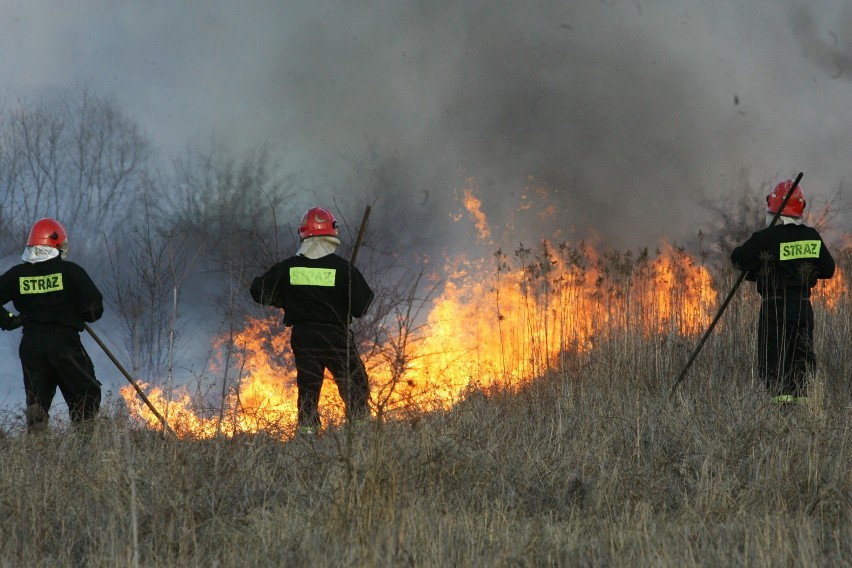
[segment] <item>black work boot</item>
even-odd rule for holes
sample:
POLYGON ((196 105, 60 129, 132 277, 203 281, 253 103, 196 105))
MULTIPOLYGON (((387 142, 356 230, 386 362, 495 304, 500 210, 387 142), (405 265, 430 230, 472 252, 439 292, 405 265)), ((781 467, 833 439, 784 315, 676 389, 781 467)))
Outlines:
POLYGON ((25 410, 27 426, 27 432, 33 434, 39 434, 46 433, 48 429, 49 419, 48 413, 38 404, 29 404, 25 410))

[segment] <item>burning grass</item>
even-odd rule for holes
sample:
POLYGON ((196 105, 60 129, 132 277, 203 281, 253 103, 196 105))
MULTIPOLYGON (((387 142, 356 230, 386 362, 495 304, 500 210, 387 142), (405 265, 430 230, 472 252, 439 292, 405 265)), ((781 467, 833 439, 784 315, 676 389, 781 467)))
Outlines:
MULTIPOLYGON (((267 416, 261 429, 224 418, 235 409, 260 408, 274 396, 252 382, 265 366, 244 361, 240 406, 202 411, 188 405, 187 421, 208 416, 220 434, 164 439, 112 408, 103 414, 88 445, 60 428, 45 437, 8 436, 0 440, 0 559, 8 566, 185 565, 425 566, 848 565, 852 552, 852 450, 850 446, 852 305, 845 287, 816 300, 819 370, 810 404, 785 413, 772 406, 752 375, 756 303, 748 288, 737 295, 679 391, 670 399, 669 388, 697 339, 681 325, 696 314, 670 311, 676 303, 654 302, 645 309, 669 315, 665 326, 627 301, 685 278, 658 279, 655 261, 632 258, 627 269, 594 279, 590 294, 572 286, 545 311, 537 298, 558 296, 551 284, 498 269, 495 276, 526 288, 522 311, 512 312, 501 287, 501 324, 471 326, 457 339, 457 352, 478 355, 460 371, 466 380, 453 385, 451 405, 438 396, 419 400, 409 391, 411 406, 387 404, 388 412, 373 424, 329 428, 321 437, 289 439, 286 417, 267 416), (482 342, 485 332, 497 334, 497 356, 489 360, 463 343, 468 336, 482 342), (597 324, 560 330, 572 313, 574 297, 597 324), (614 306, 627 306, 627 313, 613 320, 614 306)), ((411 370, 447 344, 415 345, 416 356, 397 369, 411 370)), ((494 308, 493 280, 469 297, 482 297, 494 308)), ((710 298, 708 291, 686 291, 683 297, 710 298)), ((430 331, 449 318, 446 314, 427 322, 430 331)), ((720 291, 731 284, 723 274, 714 283, 720 291)), ((442 342, 459 333, 451 327, 442 342)), ((846 252, 838 260, 849 266, 846 252)))
MULTIPOLYGON (((703 331, 713 316, 717 294, 711 272, 682 251, 667 246, 652 258, 647 252, 600 255, 589 246, 553 245, 545 241, 535 250, 521 246, 512 255, 499 251, 492 256, 475 260, 459 257, 447 262, 443 285, 423 323, 414 321, 407 312, 390 315, 369 334, 362 334, 361 348, 371 379, 373 405, 377 415, 388 418, 451 408, 468 389, 495 385, 506 388, 520 386, 553 370, 564 371, 605 343, 628 337, 690 338, 703 331)), ((295 418, 295 374, 289 347, 289 331, 281 326, 277 309, 263 318, 248 318, 243 329, 219 345, 224 360, 236 362, 222 374, 240 377, 216 412, 198 413, 203 404, 184 393, 170 394, 156 387, 149 396, 174 429, 184 436, 207 438, 224 433, 254 433, 273 429, 287 437, 293 435, 295 418)), ((332 386, 324 388, 321 406, 328 424, 340 424, 342 407, 332 386)), ((121 392, 135 415, 156 428, 159 421, 139 400, 129 386, 121 392)))

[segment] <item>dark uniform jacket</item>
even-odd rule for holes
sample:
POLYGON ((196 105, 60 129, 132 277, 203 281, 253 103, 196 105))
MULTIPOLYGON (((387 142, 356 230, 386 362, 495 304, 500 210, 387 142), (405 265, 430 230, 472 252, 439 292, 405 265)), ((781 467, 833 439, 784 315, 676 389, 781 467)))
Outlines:
POLYGON ((263 275, 253 280, 250 290, 253 299, 258 303, 275 306, 285 310, 284 322, 289 325, 301 323, 321 323, 348 326, 352 317, 364 316, 375 295, 360 272, 345 259, 333 253, 318 259, 312 259, 297 255, 289 258, 275 265, 263 275))
POLYGON ((810 297, 810 290, 820 278, 831 278, 835 269, 835 262, 817 230, 805 225, 785 224, 766 228, 753 234, 746 242, 733 250, 731 257, 733 264, 746 272, 746 279, 756 283, 758 293, 764 298, 773 298, 806 299, 810 297))
POLYGON ((100 292, 84 269, 77 264, 57 258, 33 264, 24 263, 16 265, 0 276, 0 306, 12 300, 23 321, 24 331, 34 330, 81 332, 84 328, 84 323, 97 321, 103 315, 103 299, 100 292))

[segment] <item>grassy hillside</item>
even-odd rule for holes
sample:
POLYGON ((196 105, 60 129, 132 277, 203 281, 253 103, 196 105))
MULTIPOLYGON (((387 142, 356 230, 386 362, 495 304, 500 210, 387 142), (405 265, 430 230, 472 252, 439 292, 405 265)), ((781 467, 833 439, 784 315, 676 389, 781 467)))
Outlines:
POLYGON ((7 417, 0 447, 0 566, 767 566, 852 566, 852 388, 852 315, 848 291, 817 307, 817 349, 820 365, 808 406, 785 411, 773 406, 753 375, 755 302, 745 291, 731 304, 725 318, 672 398, 669 390, 698 339, 673 333, 612 335, 591 350, 562 356, 560 369, 527 384, 471 387, 459 403, 443 412, 400 414, 390 421, 326 431, 321 437, 283 441, 259 434, 207 440, 167 439, 128 420, 121 408, 106 408, 89 443, 59 423, 44 437, 21 435, 19 418, 7 417))
POLYGON ((475 391, 452 411, 415 420, 333 431, 317 439, 297 439, 284 443, 260 436, 206 441, 164 440, 115 417, 102 419, 90 444, 59 428, 47 437, 8 437, 0 441, 0 563, 4 566, 192 566, 230 565, 381 566, 493 566, 778 565, 842 566, 852 559, 852 459, 849 400, 824 400, 818 407, 782 413, 768 404, 761 391, 735 380, 693 381, 685 394, 670 402, 665 389, 648 388, 649 368, 629 369, 625 361, 635 353, 603 358, 570 376, 550 376, 515 393, 475 391))

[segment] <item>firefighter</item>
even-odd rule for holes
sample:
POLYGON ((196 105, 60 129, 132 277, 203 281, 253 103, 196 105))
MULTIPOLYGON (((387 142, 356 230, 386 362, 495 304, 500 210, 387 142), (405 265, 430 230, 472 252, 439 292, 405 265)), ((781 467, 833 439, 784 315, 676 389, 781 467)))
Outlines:
POLYGON ((369 385, 365 366, 358 353, 350 326, 352 318, 363 317, 375 295, 361 273, 349 261, 334 253, 340 242, 337 222, 331 212, 321 207, 313 207, 302 216, 299 228, 300 247, 295 255, 273 266, 264 274, 253 280, 250 289, 251 296, 258 303, 284 309, 284 324, 291 328, 290 343, 297 372, 297 406, 298 416, 297 433, 302 434, 316 434, 321 426, 318 405, 325 368, 330 371, 344 404, 347 421, 354 422, 369 418, 369 385))
MULTIPOLYGON (((813 341, 814 315, 810 299, 811 291, 819 279, 832 278, 835 268, 835 263, 819 232, 802 221, 806 202, 802 189, 796 186, 774 225, 755 232, 746 242, 732 250, 731 259, 736 268, 746 271, 746 280, 754 281, 761 300, 758 327, 758 370, 775 404, 801 404, 807 399, 807 376, 814 370, 816 363, 813 341)), ((766 199, 767 226, 771 223, 794 184, 792 180, 779 182, 766 199)))
POLYGON ((97 321, 103 314, 103 296, 81 265, 67 261, 68 243, 66 230, 56 219, 45 218, 33 223, 22 258, 23 262, 14 266, 0 276, 0 307, 11 301, 19 315, 15 315, 5 309, 0 310, 0 328, 10 330, 23 326, 19 352, 22 367, 26 401, 26 421, 28 433, 47 430, 51 405, 58 387, 68 406, 72 424, 89 429, 99 410, 101 401, 101 384, 96 378, 92 362, 81 342, 79 333, 84 330, 84 323, 97 321))

